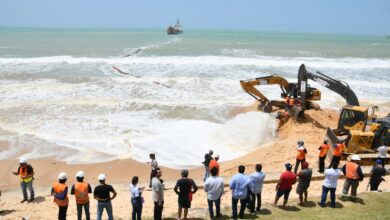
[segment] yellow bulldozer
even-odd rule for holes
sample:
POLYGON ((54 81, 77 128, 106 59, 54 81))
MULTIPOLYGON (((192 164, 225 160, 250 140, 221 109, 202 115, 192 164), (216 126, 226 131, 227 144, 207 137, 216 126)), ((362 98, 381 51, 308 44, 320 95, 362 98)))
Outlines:
MULTIPOLYGON (((302 64, 299 70, 298 77, 298 83, 306 84, 309 78, 310 79, 339 94, 346 100, 347 105, 343 107, 340 114, 337 128, 333 129, 327 128, 327 132, 326 135, 332 145, 339 141, 345 143, 346 149, 343 155, 344 159, 352 154, 359 154, 362 160, 362 164, 365 165, 372 164, 377 157, 375 150, 378 147, 383 145, 388 146, 390 145, 390 114, 383 118, 378 119, 374 112, 379 108, 373 105, 371 114, 368 113, 369 108, 360 106, 358 99, 353 90, 349 87, 347 83, 334 79, 320 72, 311 72, 307 70, 303 64, 302 64)), ((334 154, 331 149, 328 154, 330 160, 334 154)), ((303 98, 306 94, 302 94, 303 98)))

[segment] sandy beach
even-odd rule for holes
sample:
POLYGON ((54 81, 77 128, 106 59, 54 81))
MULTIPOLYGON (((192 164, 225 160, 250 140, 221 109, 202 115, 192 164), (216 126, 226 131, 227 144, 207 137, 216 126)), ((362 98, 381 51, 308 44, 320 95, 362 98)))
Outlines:
MULTIPOLYGON (((3 194, 0 198, 0 209, 8 211, 0 219, 20 219, 24 217, 31 219, 53 219, 57 214, 57 208, 49 195, 51 185, 56 179, 59 172, 64 171, 69 174, 68 187, 75 182, 74 174, 79 170, 84 170, 86 174, 86 181, 91 183, 92 187, 97 185, 97 175, 105 172, 108 176, 107 183, 112 184, 118 193, 118 197, 113 201, 114 215, 118 219, 128 219, 131 214, 130 196, 128 186, 132 177, 136 175, 140 177, 141 186, 147 186, 150 168, 148 164, 137 162, 133 160, 119 160, 103 163, 75 165, 46 159, 33 160, 29 161, 35 170, 35 179, 34 184, 36 192, 36 200, 30 204, 19 204, 22 197, 18 184, 18 178, 12 175, 12 171, 16 170, 18 164, 16 159, 0 160, 1 172, 1 179, 0 184, 3 194)), ((333 110, 322 110, 318 111, 307 111, 307 120, 302 123, 297 123, 290 120, 281 127, 275 140, 240 158, 221 163, 221 174, 226 184, 237 171, 237 166, 241 164, 246 165, 246 173, 253 173, 255 163, 262 163, 263 171, 270 176, 276 176, 283 171, 283 164, 287 162, 293 163, 295 159, 295 146, 297 139, 303 139, 308 150, 307 159, 312 169, 317 170, 318 147, 321 143, 327 126, 334 127, 337 122, 337 112, 333 110)), ((172 189, 179 176, 179 170, 162 167, 166 190, 163 216, 176 218, 177 213, 177 197, 172 189)), ((207 218, 207 211, 206 194, 202 188, 195 195, 189 217, 207 218)), ((274 200, 274 183, 264 185, 262 200, 266 208, 274 200)), ((151 217, 153 209, 151 199, 151 191, 147 190, 143 193, 145 199, 143 214, 145 218, 151 217)), ((198 185, 202 186, 203 166, 190 170, 190 178, 194 179, 198 185)), ((309 196, 320 197, 322 180, 312 182, 309 192, 309 196)), ((74 199, 71 195, 68 213, 68 219, 76 219, 76 209, 74 199)), ((222 209, 230 207, 231 196, 229 188, 225 188, 226 192, 222 199, 222 209)), ((96 201, 91 201, 91 217, 96 218, 96 201)), ((360 184, 359 192, 366 192, 367 178, 360 184)), ((390 190, 390 181, 382 183, 380 188, 390 190)), ((343 180, 339 180, 337 193, 341 192, 343 180)), ((294 186, 291 198, 297 198, 294 186)), ((7 148, 7 143, 1 143, 1 148, 7 148)), ((240 111, 247 111, 254 108, 247 108, 240 111)), ((230 217, 230 213, 224 213, 230 217)))

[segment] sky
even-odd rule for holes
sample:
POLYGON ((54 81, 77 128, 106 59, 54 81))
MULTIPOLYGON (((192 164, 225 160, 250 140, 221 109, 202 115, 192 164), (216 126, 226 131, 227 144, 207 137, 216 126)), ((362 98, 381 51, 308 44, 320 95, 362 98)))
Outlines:
POLYGON ((131 28, 165 28, 170 24, 174 24, 179 17, 185 29, 213 29, 293 32, 338 33, 385 35, 390 35, 390 0, 328 0, 322 1, 304 0, 204 0, 189 1, 185 0, 63 0, 1 0, 0 7, 0 27, 59 27, 72 28, 76 27, 131 28))

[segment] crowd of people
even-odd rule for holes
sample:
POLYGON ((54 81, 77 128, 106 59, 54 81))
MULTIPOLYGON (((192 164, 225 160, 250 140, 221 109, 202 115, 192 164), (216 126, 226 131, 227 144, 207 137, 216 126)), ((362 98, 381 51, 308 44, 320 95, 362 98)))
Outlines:
MULTIPOLYGON (((321 199, 318 204, 323 208, 326 204, 327 195, 330 191, 330 207, 336 207, 336 199, 335 192, 341 171, 345 177, 342 193, 342 197, 346 197, 351 187, 351 200, 355 200, 359 183, 364 178, 360 163, 359 155, 354 155, 339 169, 340 157, 344 148, 343 144, 339 142, 333 148, 334 156, 328 168, 325 169, 325 158, 330 147, 326 139, 319 148, 318 172, 324 173, 325 177, 323 182, 321 199)), ((245 174, 246 166, 238 165, 238 173, 231 178, 229 185, 232 194, 231 205, 233 219, 244 218, 244 213, 247 208, 250 213, 259 213, 261 209, 262 189, 266 175, 262 170, 262 164, 256 164, 254 172, 249 175, 245 174), (241 206, 238 212, 238 202, 241 206)), ((84 181, 85 173, 79 170, 75 175, 76 181, 71 187, 70 194, 75 196, 78 220, 81 220, 84 209, 85 219, 90 220, 90 205, 89 194, 93 194, 93 198, 97 201, 96 219, 101 220, 105 209, 109 220, 113 219, 112 201, 118 195, 113 186, 106 183, 107 176, 103 174, 98 175, 99 184, 93 190, 90 184, 84 181)), ((299 140, 296 147, 297 155, 293 173, 293 164, 285 163, 285 170, 280 176, 275 188, 276 193, 273 205, 277 205, 279 199, 283 196, 283 203, 281 208, 285 208, 293 185, 297 182, 296 192, 299 196, 299 205, 304 206, 307 201, 309 188, 313 173, 306 159, 307 150, 304 145, 304 141, 299 140), (301 167, 298 173, 299 164, 301 167)), ((219 155, 210 150, 205 156, 204 164, 205 168, 204 183, 204 190, 207 194, 207 201, 210 219, 221 217, 221 198, 224 194, 224 181, 220 176, 219 155)), ((178 196, 178 219, 187 219, 193 196, 198 190, 197 185, 193 179, 189 178, 189 171, 185 169, 181 171, 181 177, 176 183, 174 191, 178 196)), ((149 186, 152 191, 152 199, 154 203, 153 218, 157 220, 161 219, 164 205, 164 182, 161 178, 163 173, 158 165, 155 154, 150 154, 151 161, 147 163, 151 165, 151 175, 149 186)), ((69 202, 67 181, 69 176, 62 171, 58 176, 57 181, 52 185, 51 192, 54 202, 58 207, 58 220, 66 219, 69 202)), ((19 176, 21 189, 24 195, 21 203, 34 201, 34 191, 33 187, 34 175, 33 167, 24 159, 20 159, 18 171, 12 173, 19 176), (27 189, 30 193, 30 197, 28 197, 27 189)), ((139 178, 134 175, 129 187, 132 209, 132 220, 141 219, 144 200, 142 194, 145 187, 138 187, 139 178)), ((378 149, 379 156, 371 171, 371 177, 369 183, 372 191, 377 190, 386 172, 384 166, 387 150, 387 146, 378 149)))

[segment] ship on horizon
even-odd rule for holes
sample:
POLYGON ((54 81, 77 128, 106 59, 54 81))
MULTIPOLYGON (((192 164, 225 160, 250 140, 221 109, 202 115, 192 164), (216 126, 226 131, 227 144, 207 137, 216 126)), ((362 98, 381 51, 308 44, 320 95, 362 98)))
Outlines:
POLYGON ((177 23, 173 26, 169 26, 166 31, 167 31, 167 34, 170 35, 175 35, 183 33, 183 28, 181 24, 180 23, 179 19, 177 19, 177 23))

